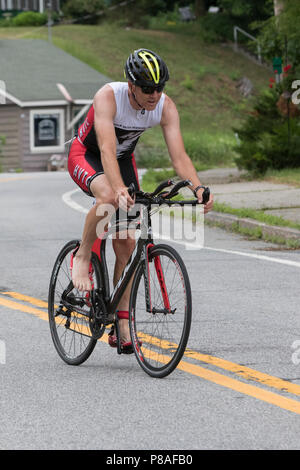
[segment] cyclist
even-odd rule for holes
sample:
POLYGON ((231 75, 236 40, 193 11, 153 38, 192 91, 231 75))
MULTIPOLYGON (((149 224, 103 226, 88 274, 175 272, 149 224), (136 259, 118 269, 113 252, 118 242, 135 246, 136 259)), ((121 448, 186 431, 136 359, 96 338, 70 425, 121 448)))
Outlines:
MULTIPOLYGON (((147 129, 157 125, 161 126, 173 166, 178 176, 183 179, 190 179, 196 196, 201 203, 203 190, 196 171, 189 157, 185 151, 181 132, 178 112, 174 103, 163 91, 165 84, 169 78, 168 68, 160 56, 148 49, 138 49, 129 56, 125 65, 125 75, 128 82, 115 82, 104 85, 96 94, 92 105, 71 146, 68 159, 68 171, 77 185, 87 194, 95 198, 95 204, 90 210, 86 217, 81 244, 73 260, 72 277, 74 286, 82 291, 91 291, 91 281, 89 277, 89 267, 92 247, 97 237, 96 229, 99 222, 103 219, 104 215, 97 215, 97 209, 104 204, 111 204, 115 209, 120 208, 128 210, 135 204, 126 189, 132 181, 139 190, 138 176, 133 153, 140 136, 147 129)), ((114 283, 118 280, 134 248, 134 240, 130 237, 113 239, 113 246, 116 257, 114 273, 114 283)), ((128 286, 118 306, 118 312, 121 341, 124 347, 131 348, 130 335, 128 325, 128 313, 130 286, 128 286)), ((213 201, 212 195, 204 208, 205 213, 212 209, 213 201)), ((109 336, 109 345, 116 346, 115 335, 109 336)))

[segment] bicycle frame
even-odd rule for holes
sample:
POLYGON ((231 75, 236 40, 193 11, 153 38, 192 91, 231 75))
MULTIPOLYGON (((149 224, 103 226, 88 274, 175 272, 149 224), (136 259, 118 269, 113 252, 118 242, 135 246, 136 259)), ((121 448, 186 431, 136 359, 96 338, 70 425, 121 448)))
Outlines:
MULTIPOLYGON (((137 240, 135 248, 130 257, 120 277, 111 294, 110 295, 109 277, 106 259, 106 243, 108 236, 114 233, 114 228, 110 228, 101 239, 96 241, 93 247, 93 251, 98 257, 104 282, 104 296, 103 296, 107 309, 108 315, 116 312, 119 303, 139 263, 145 261, 149 256, 148 252, 150 247, 154 246, 152 233, 151 218, 149 212, 148 207, 142 205, 141 210, 141 219, 139 224, 141 232, 140 236, 137 240)), ((146 307, 149 312, 151 311, 151 295, 150 290, 149 275, 146 262, 145 265, 145 289, 146 307)), ((163 275, 161 271, 158 278, 163 281, 163 275)), ((166 292, 165 286, 163 291, 166 292)), ((130 228, 127 224, 127 229, 130 228)))

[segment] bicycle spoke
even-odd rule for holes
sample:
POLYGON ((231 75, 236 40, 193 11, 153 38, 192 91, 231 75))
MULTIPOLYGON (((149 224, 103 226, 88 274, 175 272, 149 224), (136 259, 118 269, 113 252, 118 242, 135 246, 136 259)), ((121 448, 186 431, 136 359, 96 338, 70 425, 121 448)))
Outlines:
POLYGON ((149 262, 149 278, 152 312, 147 312, 145 306, 145 292, 144 271, 140 268, 134 283, 134 293, 131 300, 134 317, 130 322, 130 326, 134 332, 133 337, 138 337, 143 345, 135 351, 140 364, 151 376, 165 376, 175 368, 184 352, 189 332, 191 317, 191 296, 189 283, 186 271, 182 261, 176 251, 164 245, 158 245, 152 253, 153 260, 149 262), (159 259, 162 276, 158 276, 156 263, 154 259, 156 252, 159 259), (168 310, 166 306, 166 300, 163 295, 162 289, 167 292, 168 310))
MULTIPOLYGON (((61 357, 68 363, 73 364, 78 364, 83 362, 90 354, 96 344, 96 340, 92 338, 89 323, 90 305, 87 301, 87 294, 81 292, 74 288, 68 295, 71 303, 65 303, 63 295, 70 283, 71 279, 71 255, 77 244, 71 242, 63 249, 56 262, 57 268, 54 268, 55 277, 52 275, 49 294, 49 317, 52 336, 56 348, 61 357), (77 303, 79 311, 76 311, 76 303, 77 303)), ((99 277, 93 269, 93 281, 95 289, 99 287, 99 277)))

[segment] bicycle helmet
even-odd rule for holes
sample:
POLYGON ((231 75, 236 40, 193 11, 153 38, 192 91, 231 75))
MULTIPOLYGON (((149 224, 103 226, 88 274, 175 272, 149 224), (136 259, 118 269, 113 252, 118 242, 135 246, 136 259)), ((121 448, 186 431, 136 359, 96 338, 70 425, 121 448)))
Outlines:
POLYGON ((150 50, 146 49, 137 49, 129 57, 125 65, 125 75, 128 80, 138 86, 152 86, 150 87, 162 86, 169 78, 169 74, 168 69, 164 61, 157 54, 150 50))

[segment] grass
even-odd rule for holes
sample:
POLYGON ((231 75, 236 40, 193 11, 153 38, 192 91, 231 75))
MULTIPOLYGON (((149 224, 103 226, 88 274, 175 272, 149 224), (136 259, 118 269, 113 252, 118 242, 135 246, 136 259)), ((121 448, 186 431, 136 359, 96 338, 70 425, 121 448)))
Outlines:
POLYGON ((163 181, 168 179, 172 179, 176 175, 174 170, 172 169, 167 169, 158 171, 152 170, 154 169, 149 169, 145 174, 143 177, 141 185, 144 192, 151 192, 163 181))
MULTIPOLYGON (((253 83, 256 91, 268 86, 269 72, 246 59, 229 48, 221 45, 204 43, 200 35, 189 27, 175 28, 170 27, 168 31, 126 28, 116 24, 103 23, 99 25, 63 25, 54 27, 52 36, 54 44, 114 80, 124 81, 123 67, 130 51, 140 47, 145 47, 157 51, 166 61, 169 67, 171 77, 166 87, 166 93, 176 102, 181 118, 181 128, 186 148, 197 168, 233 165, 234 153, 232 148, 235 143, 235 137, 232 130, 233 125, 238 127, 251 106, 251 99, 246 101, 239 93, 236 87, 236 79, 246 75, 253 83)), ((156 128, 144 134, 140 141, 137 157, 139 166, 169 166, 170 161, 160 128, 156 128)), ((47 40, 47 28, 29 28, 0 28, 0 38, 37 38, 47 40)))
POLYGON ((242 218, 250 218, 269 225, 274 226, 280 226, 294 228, 300 230, 300 224, 294 223, 283 218, 278 216, 270 215, 272 214, 267 214, 262 210, 257 210, 249 208, 233 208, 228 205, 216 202, 214 202, 214 209, 216 212, 227 213, 242 218))
POLYGON ((300 187, 300 167, 298 168, 289 169, 277 170, 268 170, 268 171, 264 177, 265 180, 276 183, 290 184, 296 187, 300 187))
POLYGON ((261 240, 281 246, 284 248, 289 250, 294 249, 300 249, 300 240, 294 239, 289 239, 274 235, 272 236, 263 232, 263 230, 259 227, 254 229, 242 227, 237 223, 233 223, 230 227, 224 226, 220 223, 218 223, 206 220, 205 222, 207 225, 217 227, 231 231, 240 235, 244 236, 249 239, 256 240, 261 240))
POLYGON ((261 240, 281 246, 286 249, 291 250, 298 250, 300 247, 300 240, 289 238, 285 238, 275 235, 271 235, 264 233, 262 229, 258 227, 254 229, 242 227, 237 223, 233 223, 230 228, 228 226, 224 226, 220 223, 213 222, 206 220, 205 223, 210 226, 217 227, 236 233, 245 237, 251 240, 261 240))

